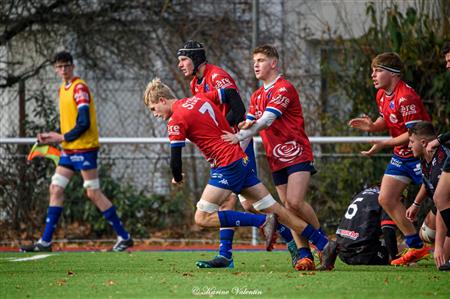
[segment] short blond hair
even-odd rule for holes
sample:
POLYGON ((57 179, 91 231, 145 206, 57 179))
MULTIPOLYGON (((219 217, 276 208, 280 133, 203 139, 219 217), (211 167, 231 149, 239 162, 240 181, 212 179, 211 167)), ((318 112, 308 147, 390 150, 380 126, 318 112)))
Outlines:
POLYGON ((167 99, 172 99, 176 98, 173 92, 168 86, 163 83, 162 83, 160 79, 156 77, 151 81, 148 84, 144 93, 144 103, 147 107, 150 103, 158 103, 160 98, 163 97, 167 99))

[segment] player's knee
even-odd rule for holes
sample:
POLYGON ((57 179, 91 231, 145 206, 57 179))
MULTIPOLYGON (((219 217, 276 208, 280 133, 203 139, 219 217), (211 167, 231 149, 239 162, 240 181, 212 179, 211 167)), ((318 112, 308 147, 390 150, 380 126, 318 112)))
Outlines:
MULTIPOLYGON (((50 191, 52 191, 52 187, 58 187, 59 190, 60 189, 64 190, 68 184, 70 180, 66 177, 60 174, 56 173, 52 176, 51 180, 50 191)), ((58 188, 53 188, 56 190, 58 188)))
POLYGON ((392 206, 392 199, 389 199, 385 197, 380 195, 378 198, 378 199, 379 204, 384 208, 382 209, 389 210, 392 206))
POLYGON ((261 211, 266 210, 272 207, 277 204, 277 203, 270 193, 268 195, 253 203, 253 208, 257 211, 261 211))
POLYGON ((209 216, 215 213, 219 210, 219 206, 216 204, 207 201, 202 199, 200 199, 197 203, 197 211, 196 211, 194 219, 196 224, 200 226, 205 227, 211 226, 210 223, 210 218, 209 216))

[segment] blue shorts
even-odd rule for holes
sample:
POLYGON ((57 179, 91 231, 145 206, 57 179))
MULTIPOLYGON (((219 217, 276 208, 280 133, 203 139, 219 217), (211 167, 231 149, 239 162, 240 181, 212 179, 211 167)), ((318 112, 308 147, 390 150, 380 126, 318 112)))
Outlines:
POLYGON ((251 168, 248 158, 242 158, 231 164, 227 166, 222 167, 214 168, 210 170, 210 178, 207 184, 223 189, 230 190, 236 194, 241 193, 241 190, 248 188, 260 183, 260 181, 254 172, 251 168))
POLYGON ((69 154, 64 151, 61 152, 60 160, 58 165, 63 167, 68 168, 74 171, 86 170, 95 169, 97 168, 97 164, 98 150, 94 150, 92 151, 72 153, 69 154))
POLYGON ((415 158, 402 158, 396 155, 393 155, 389 164, 386 169, 384 174, 386 175, 399 177, 400 180, 406 183, 410 183, 411 182, 416 185, 422 184, 422 177, 421 164, 419 159, 415 158))
POLYGON ((291 165, 282 169, 272 173, 272 176, 275 186, 284 185, 282 184, 287 184, 289 175, 293 173, 305 171, 311 173, 311 175, 314 175, 317 171, 314 166, 312 161, 308 161, 300 163, 292 165, 291 165))
POLYGON ((248 163, 255 174, 257 177, 257 170, 255 153, 254 152, 253 139, 252 139, 246 149, 245 152, 248 158, 248 163))

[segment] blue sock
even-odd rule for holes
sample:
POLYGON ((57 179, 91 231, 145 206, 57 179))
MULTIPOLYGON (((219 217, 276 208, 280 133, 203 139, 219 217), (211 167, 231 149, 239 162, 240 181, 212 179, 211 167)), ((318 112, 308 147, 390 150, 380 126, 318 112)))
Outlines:
POLYGON ((277 230, 278 232, 286 243, 288 243, 293 240, 292 234, 289 228, 280 223, 278 223, 277 230))
POLYGON ((299 248, 298 250, 298 254, 300 258, 308 258, 312 260, 313 262, 314 260, 314 258, 312 253, 310 249, 311 248, 299 248))
POLYGON ((229 259, 233 258, 232 257, 232 247, 234 232, 234 231, 235 230, 227 228, 229 229, 221 229, 220 232, 220 240, 219 255, 223 256, 229 259))
POLYGON ((328 242, 328 240, 326 236, 322 235, 319 231, 315 229, 312 225, 308 224, 306 228, 302 231, 301 236, 307 239, 313 243, 317 248, 321 252, 328 242))
POLYGON ((415 233, 417 234, 405 236, 405 241, 406 245, 410 248, 422 248, 423 246, 423 242, 420 238, 418 233, 415 233))
POLYGON ((42 238, 43 241, 47 242, 51 242, 53 233, 56 228, 56 226, 62 212, 63 208, 58 206, 49 206, 48 209, 46 221, 46 224, 42 238))
POLYGON ((218 211, 219 218, 221 227, 237 227, 241 226, 243 227, 248 226, 252 226, 259 227, 265 222, 266 216, 264 215, 247 213, 228 210, 224 211, 218 211))
POLYGON ((126 240, 126 239, 130 238, 128 233, 123 226, 123 225, 116 212, 115 206, 111 206, 110 208, 102 212, 102 213, 105 218, 110 224, 119 236, 126 240))

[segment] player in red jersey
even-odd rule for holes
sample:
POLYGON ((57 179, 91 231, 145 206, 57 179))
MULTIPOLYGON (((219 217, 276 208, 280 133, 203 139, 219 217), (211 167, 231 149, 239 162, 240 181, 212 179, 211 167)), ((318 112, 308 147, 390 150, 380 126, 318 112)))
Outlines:
MULTIPOLYGON (((246 139, 259 133, 263 141, 267 157, 277 191, 281 199, 287 208, 316 229, 320 229, 320 223, 312 207, 306 202, 305 198, 311 175, 316 172, 313 163, 313 157, 310 143, 304 129, 304 120, 298 94, 294 86, 279 73, 278 64, 279 57, 276 48, 268 45, 255 48, 253 52, 254 71, 257 79, 263 81, 264 85, 253 93, 247 119, 240 132, 234 135, 227 133, 223 136, 224 140, 233 143, 246 143, 246 139)), ((293 235, 297 240, 299 258, 293 261, 293 266, 298 270, 315 270, 313 258, 308 242, 303 238, 293 235)))
MULTIPOLYGON (((177 56, 179 61, 178 66, 186 77, 192 77, 190 84, 190 88, 192 95, 203 93, 210 93, 214 91, 218 91, 220 96, 214 102, 222 113, 226 118, 230 126, 236 131, 238 130, 237 126, 245 117, 245 107, 240 96, 234 80, 226 71, 214 65, 207 62, 205 50, 202 44, 193 40, 185 42, 184 46, 177 51, 177 56)), ((232 253, 232 246, 234 234, 234 228, 221 228, 219 235, 220 239, 219 254, 212 259, 205 261, 197 261, 196 264, 199 268, 226 268, 233 264, 232 253)), ((294 242, 292 242, 292 237, 290 230, 280 225, 278 230, 286 242, 291 255, 297 255, 297 250, 294 242)), ((256 162, 253 146, 253 142, 250 142, 245 151, 249 159, 249 162, 255 173, 257 173, 256 162)), ((229 198, 221 204, 220 210, 234 210, 237 199, 236 194, 231 194, 229 198)), ((240 200, 245 210, 251 212, 256 212, 248 202, 241 195, 240 200)))
POLYGON ((373 141, 372 147, 367 151, 360 152, 365 156, 372 156, 386 147, 394 147, 393 155, 382 179, 379 201, 381 206, 395 222, 404 235, 406 244, 409 248, 402 257, 392 261, 391 265, 405 265, 415 262, 428 254, 428 249, 423 243, 413 224, 406 217, 406 210, 401 201, 401 194, 411 182, 418 184, 422 184, 422 176, 419 158, 415 158, 411 150, 408 146, 408 128, 420 121, 431 120, 420 98, 413 89, 402 80, 400 75, 403 64, 397 53, 382 53, 374 58, 372 62, 372 78, 374 85, 378 90, 376 98, 380 116, 374 122, 366 115, 348 121, 350 126, 367 132, 379 132, 388 130, 392 138, 381 141, 373 141))
MULTIPOLYGON (((206 227, 262 226, 274 217, 256 214, 237 212, 229 210, 219 211, 219 206, 232 192, 243 195, 253 206, 256 211, 264 213, 275 213, 280 221, 314 244, 322 254, 321 269, 332 270, 336 256, 329 256, 330 249, 333 245, 333 241, 330 241, 314 227, 304 221, 276 202, 256 176, 247 162, 247 157, 238 144, 230 144, 222 140, 221 135, 225 132, 233 133, 225 118, 214 105, 210 102, 205 94, 199 94, 193 97, 177 100, 171 90, 157 78, 148 84, 144 97, 144 101, 155 117, 160 117, 168 121, 168 130, 171 143, 171 167, 174 184, 183 184, 181 157, 181 149, 184 145, 186 138, 193 142, 200 150, 211 165, 210 179, 197 205, 195 220, 198 225, 206 227)), ((271 242, 275 229, 275 222, 267 226, 271 229, 266 229, 265 238, 271 242)))

